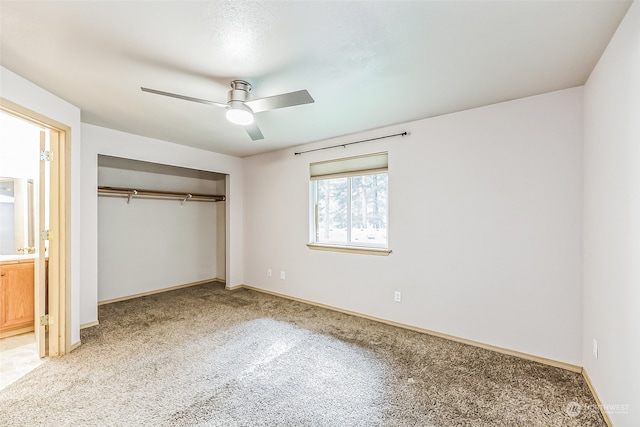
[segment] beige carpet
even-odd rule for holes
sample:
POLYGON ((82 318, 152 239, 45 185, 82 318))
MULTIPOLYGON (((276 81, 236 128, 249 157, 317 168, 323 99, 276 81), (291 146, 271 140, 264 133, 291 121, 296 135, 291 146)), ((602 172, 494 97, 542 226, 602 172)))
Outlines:
POLYGON ((578 374, 426 335, 247 290, 227 291, 219 284, 207 284, 99 307, 100 325, 82 331, 83 346, 66 356, 48 362, 0 392, 0 425, 15 426, 347 426, 606 426, 586 385, 578 374))

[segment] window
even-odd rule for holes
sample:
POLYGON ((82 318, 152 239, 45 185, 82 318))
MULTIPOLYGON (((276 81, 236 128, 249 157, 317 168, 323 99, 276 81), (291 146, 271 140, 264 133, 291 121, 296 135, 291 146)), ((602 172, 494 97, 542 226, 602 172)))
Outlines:
POLYGON ((387 153, 379 153, 371 155, 310 164, 311 181, 310 186, 311 201, 310 247, 317 247, 365 250, 371 250, 388 254, 388 194, 387 153))

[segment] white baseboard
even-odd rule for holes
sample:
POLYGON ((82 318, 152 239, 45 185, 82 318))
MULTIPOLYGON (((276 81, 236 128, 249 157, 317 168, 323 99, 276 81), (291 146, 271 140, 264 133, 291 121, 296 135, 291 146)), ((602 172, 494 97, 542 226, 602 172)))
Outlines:
POLYGON ((73 351, 79 347, 80 347, 81 343, 81 341, 75 342, 77 343, 72 344, 68 352, 69 353, 73 351))
POLYGON ((127 300, 160 293, 203 284, 213 282, 223 282, 223 280, 217 278, 213 278, 184 284, 165 288, 158 289, 150 291, 117 298, 106 300, 98 301, 98 306, 127 300))
POLYGON ((613 424, 606 411, 604 406, 599 398, 593 385, 585 369, 583 367, 582 371, 582 375, 586 382, 591 392, 606 423, 608 427, 612 427, 613 424))
POLYGON ((247 285, 237 285, 226 289, 231 291, 244 288, 284 298, 327 309, 363 318, 406 329, 438 337, 457 342, 512 356, 579 373, 583 372, 582 367, 564 362, 554 360, 513 350, 479 342, 438 332, 381 318, 347 310, 307 300, 247 285))
POLYGON ((86 323, 80 325, 80 329, 84 329, 90 327, 96 326, 99 325, 99 321, 97 320, 94 321, 86 323))

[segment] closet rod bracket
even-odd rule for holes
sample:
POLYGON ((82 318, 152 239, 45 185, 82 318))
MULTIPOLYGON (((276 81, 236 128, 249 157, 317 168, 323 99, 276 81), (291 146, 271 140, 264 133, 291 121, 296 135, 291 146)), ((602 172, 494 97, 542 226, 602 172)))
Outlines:
POLYGON ((137 195, 137 190, 133 189, 131 193, 129 193, 127 200, 127 204, 130 204, 131 200, 134 195, 137 195))

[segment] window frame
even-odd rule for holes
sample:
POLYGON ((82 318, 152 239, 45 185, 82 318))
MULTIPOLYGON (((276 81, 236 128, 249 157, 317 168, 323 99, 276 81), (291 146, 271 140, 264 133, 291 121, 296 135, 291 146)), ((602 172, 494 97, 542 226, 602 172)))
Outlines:
POLYGON ((323 162, 313 163, 310 166, 309 197, 309 241, 307 245, 310 249, 326 251, 345 252, 386 256, 391 253, 389 242, 389 177, 387 161, 388 152, 384 152, 323 162), (361 243, 352 241, 352 229, 353 179, 375 174, 386 174, 386 231, 387 235, 386 244, 378 244, 366 242, 361 243), (325 180, 347 178, 346 203, 346 242, 335 243, 327 242, 320 242, 318 237, 320 232, 318 200, 318 184, 325 180), (366 163, 373 156, 384 157, 384 167, 358 169, 353 167, 354 162, 364 158, 366 163), (342 170, 336 173, 314 176, 314 165, 320 165, 324 167, 328 164, 334 163, 338 170, 343 162, 345 168, 352 170, 342 170))

